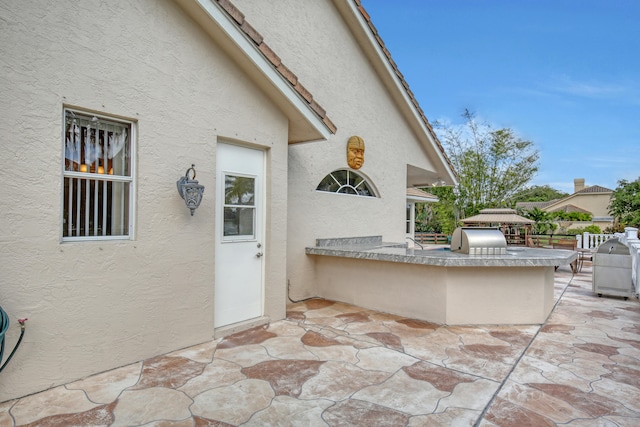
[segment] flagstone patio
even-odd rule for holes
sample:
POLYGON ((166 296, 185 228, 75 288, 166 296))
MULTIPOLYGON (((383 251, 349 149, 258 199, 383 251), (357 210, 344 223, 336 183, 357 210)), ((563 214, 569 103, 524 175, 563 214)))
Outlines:
POLYGON ((574 277, 568 267, 558 268, 555 277, 556 306, 544 325, 506 326, 443 326, 320 299, 312 299, 290 305, 285 320, 130 365, 16 400, 0 403, 0 426, 390 426, 640 426, 640 305, 637 299, 599 298, 591 292, 591 266, 588 262, 574 277))

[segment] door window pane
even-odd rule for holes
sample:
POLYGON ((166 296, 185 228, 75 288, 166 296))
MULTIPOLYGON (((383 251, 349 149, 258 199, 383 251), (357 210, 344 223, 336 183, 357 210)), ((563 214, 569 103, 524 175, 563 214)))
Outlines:
POLYGON ((250 177, 232 176, 234 175, 225 175, 225 205, 247 205, 252 206, 254 205, 255 187, 255 179, 250 177))
POLYGON ((254 214, 255 210, 250 208, 224 207, 224 236, 254 236, 254 214))
POLYGON ((245 239, 250 238, 255 238, 255 216, 256 212, 255 199, 255 178, 232 175, 225 175, 225 188, 224 217, 223 236, 230 238, 226 240, 236 240, 234 237, 245 239))

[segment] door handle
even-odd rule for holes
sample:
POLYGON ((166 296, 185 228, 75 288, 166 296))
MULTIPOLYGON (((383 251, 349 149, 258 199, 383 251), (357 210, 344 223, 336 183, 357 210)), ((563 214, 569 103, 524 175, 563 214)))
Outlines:
POLYGON ((259 258, 263 256, 263 253, 262 252, 258 252, 256 255, 257 258, 259 258))

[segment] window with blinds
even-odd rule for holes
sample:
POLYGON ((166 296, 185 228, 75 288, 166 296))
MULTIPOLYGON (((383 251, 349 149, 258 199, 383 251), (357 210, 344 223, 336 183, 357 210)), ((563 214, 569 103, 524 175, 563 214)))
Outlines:
POLYGON ((133 159, 132 138, 133 128, 132 123, 101 117, 72 110, 65 110, 64 115, 65 124, 64 147, 64 189, 62 235, 63 241, 74 240, 118 239, 130 238, 132 234, 131 228, 133 188, 133 176, 132 171, 133 159))

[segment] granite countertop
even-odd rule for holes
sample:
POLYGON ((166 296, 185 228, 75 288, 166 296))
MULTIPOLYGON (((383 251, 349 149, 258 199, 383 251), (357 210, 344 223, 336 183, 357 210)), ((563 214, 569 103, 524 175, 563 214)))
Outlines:
POLYGON ((310 255, 329 256, 403 263, 451 267, 493 267, 497 266, 512 267, 551 266, 567 265, 574 261, 578 258, 578 252, 569 250, 515 247, 508 247, 505 255, 472 255, 456 252, 452 252, 441 246, 436 246, 432 249, 425 247, 425 249, 409 248, 404 243, 383 243, 381 236, 366 237, 331 239, 317 239, 315 247, 306 247, 306 253, 310 255))

